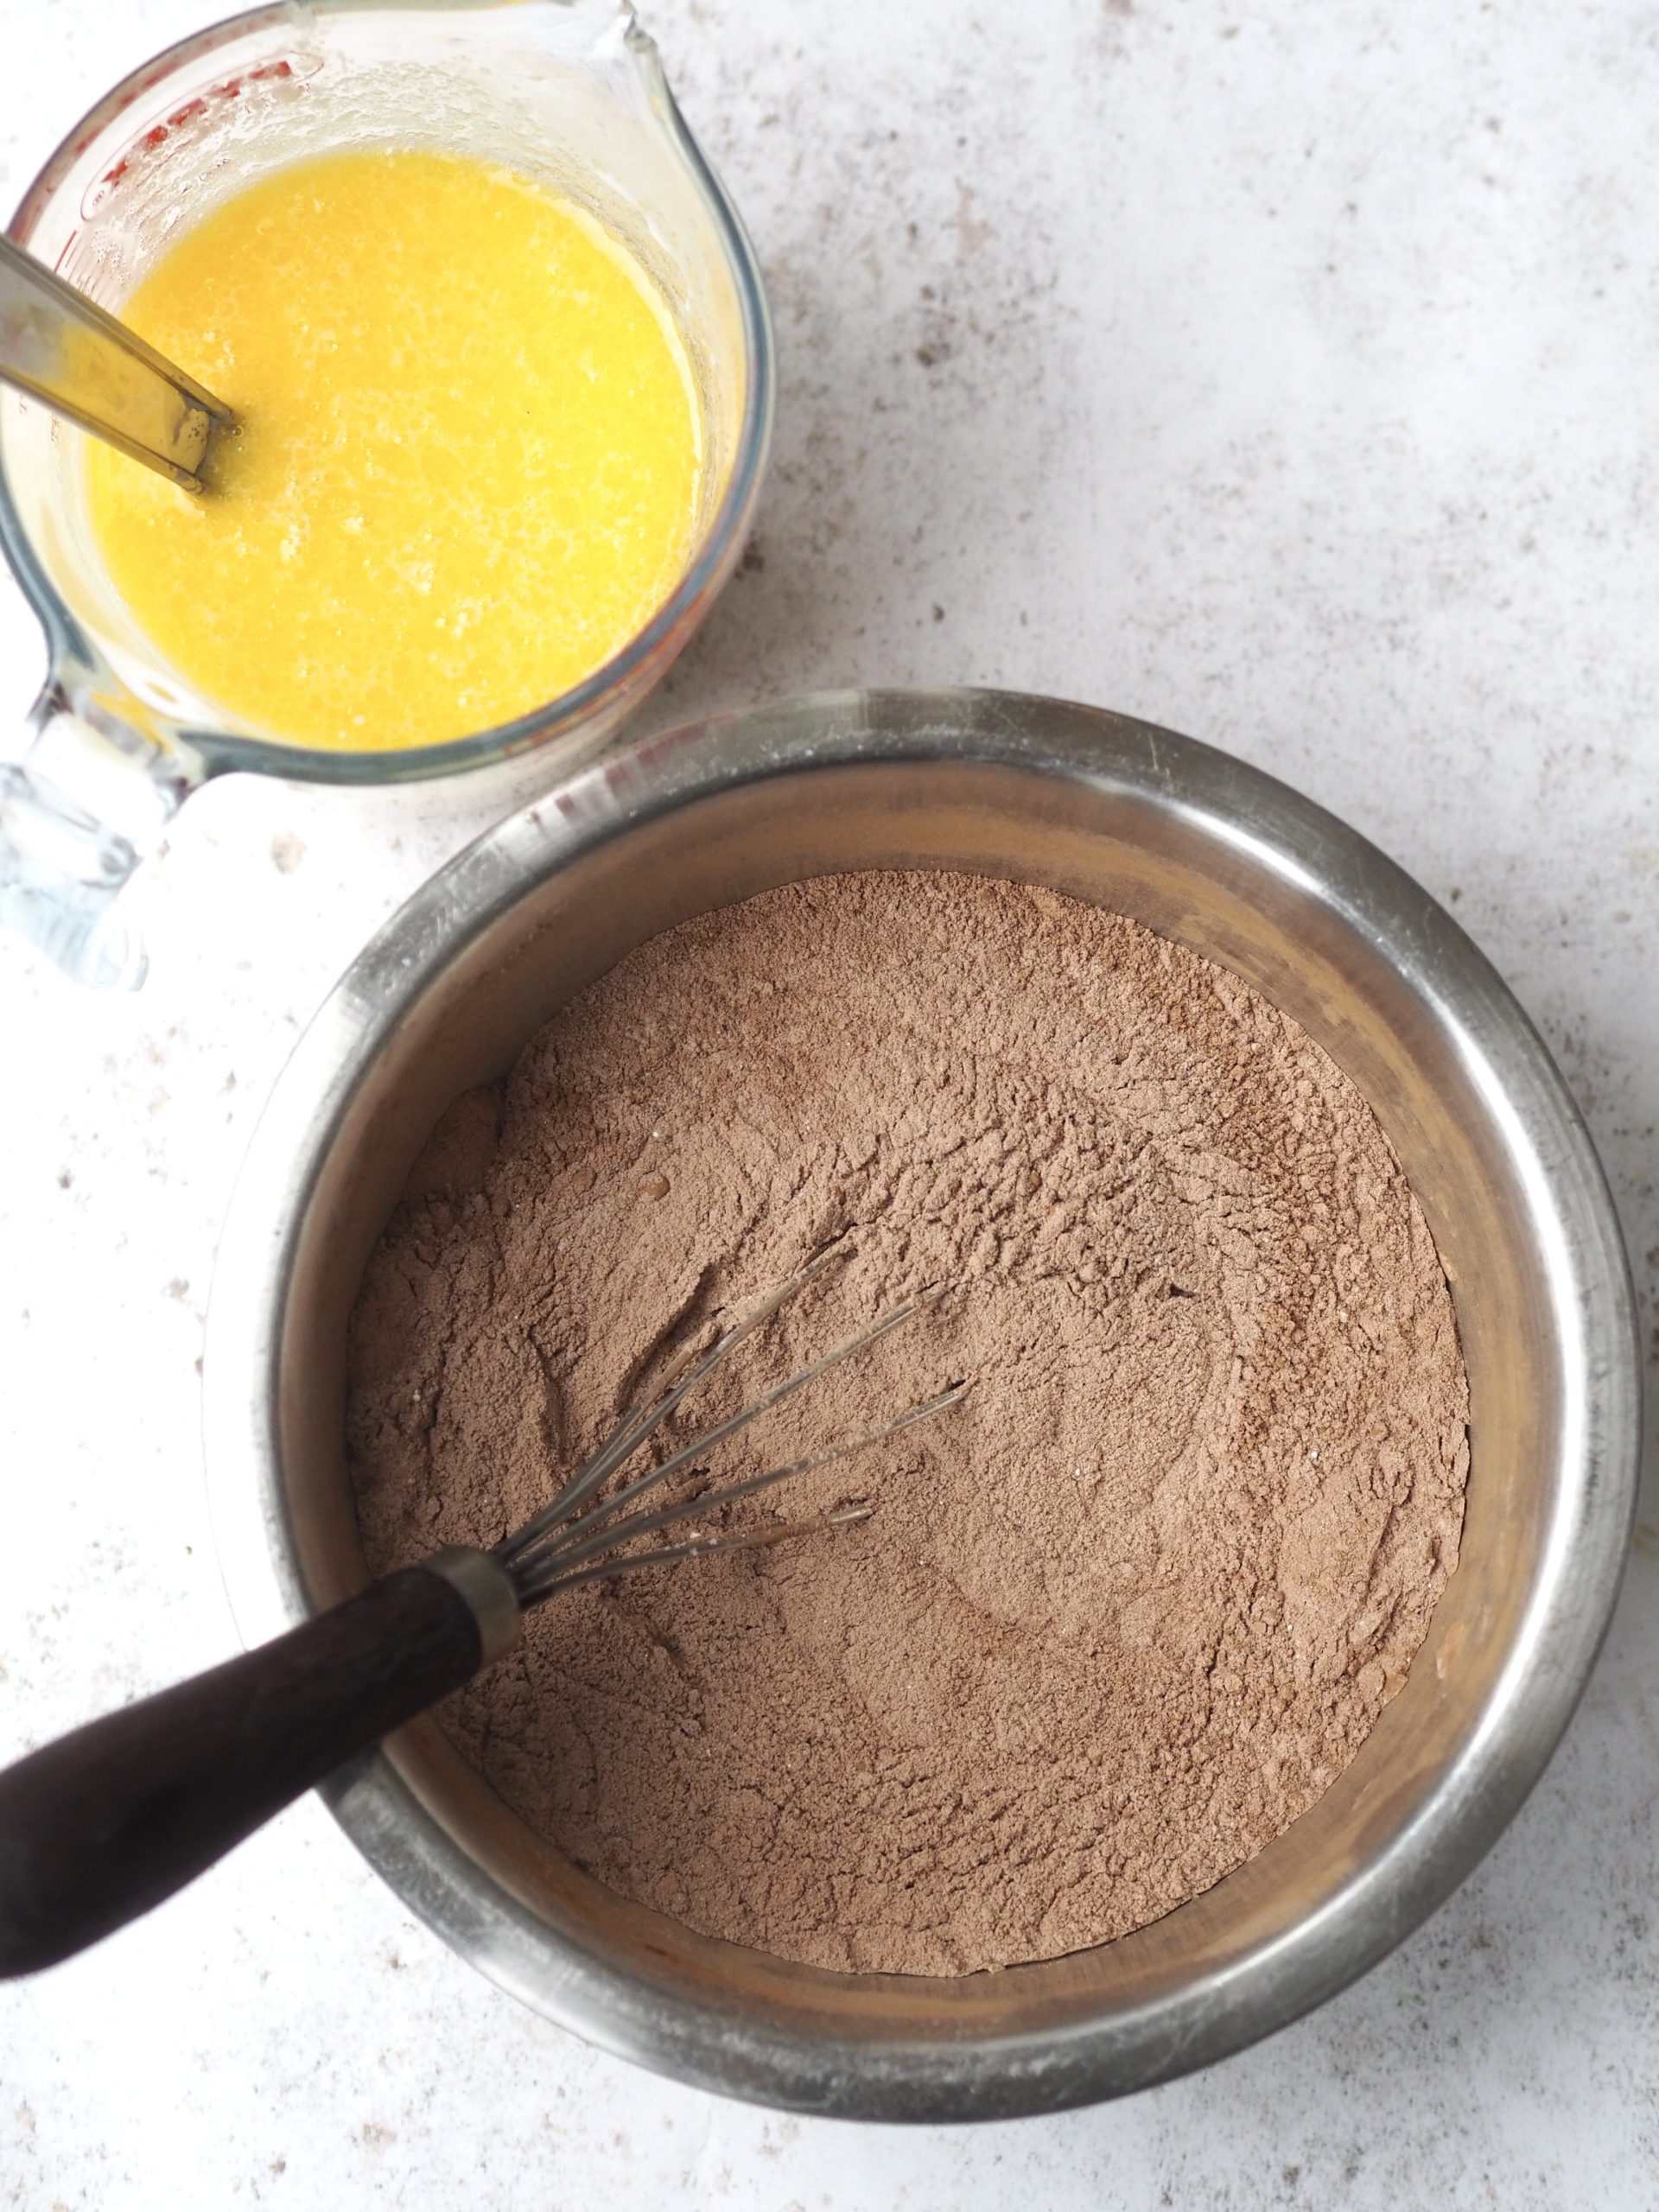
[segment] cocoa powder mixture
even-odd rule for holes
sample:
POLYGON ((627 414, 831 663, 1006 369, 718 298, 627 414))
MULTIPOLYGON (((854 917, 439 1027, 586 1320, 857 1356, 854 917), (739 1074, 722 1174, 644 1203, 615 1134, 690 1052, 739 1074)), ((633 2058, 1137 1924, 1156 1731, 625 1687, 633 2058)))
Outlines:
POLYGON ((1339 1775, 1402 1680, 1457 1555, 1467 1460, 1465 1381, 1447 1287, 1425 1221, 1368 1106, 1304 1032, 1232 975, 1128 922, 1042 891, 938 874, 842 876, 779 891, 690 923, 632 953, 531 1044, 504 1084, 458 1100, 431 1139, 369 1268, 352 1328, 348 1441, 367 1555, 382 1570, 447 1542, 491 1541, 539 1504, 670 1354, 848 1231, 853 1256, 829 1270, 677 1418, 671 1444, 925 1285, 946 1286, 937 1305, 713 1456, 705 1486, 875 1422, 964 1376, 974 1386, 959 1408, 749 1509, 761 1518, 868 1498, 874 1516, 836 1533, 626 1577, 556 1599, 530 1620, 525 1646, 447 1708, 451 1733, 522 1818, 613 1889, 709 1932, 823 1967, 950 1974, 1065 1953, 1139 1927, 1211 1885, 1276 1836, 1339 1775))

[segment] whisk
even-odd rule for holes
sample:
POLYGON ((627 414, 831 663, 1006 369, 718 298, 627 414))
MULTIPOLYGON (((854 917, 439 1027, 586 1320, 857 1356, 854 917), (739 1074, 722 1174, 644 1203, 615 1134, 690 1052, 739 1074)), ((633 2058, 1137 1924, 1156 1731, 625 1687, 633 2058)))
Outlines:
POLYGON ((548 1599, 602 1578, 806 1535, 868 1516, 869 1504, 741 1529, 697 1528, 732 1503, 846 1459, 957 1404, 969 1386, 962 1382, 880 1425, 703 1495, 648 1509, 639 1502, 827 1370, 861 1353, 918 1312, 925 1298, 903 1303, 607 1495, 604 1488, 702 1382, 836 1256, 833 1249, 778 1287, 701 1355, 683 1354, 541 1511, 490 1549, 451 1548, 381 1580, 352 1599, 242 1656, 83 1726, 0 1772, 0 1977, 34 1972, 71 1955, 161 1903, 308 1789, 503 1657, 519 1641, 525 1613, 548 1599), (689 1525, 690 1533, 638 1550, 638 1543, 689 1525))

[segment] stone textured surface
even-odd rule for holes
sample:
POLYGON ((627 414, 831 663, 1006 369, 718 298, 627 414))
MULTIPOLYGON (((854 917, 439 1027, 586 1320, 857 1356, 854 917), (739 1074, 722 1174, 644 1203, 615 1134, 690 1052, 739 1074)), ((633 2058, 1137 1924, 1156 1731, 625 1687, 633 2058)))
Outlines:
MULTIPOLYGON (((1644 0, 1250 8, 1218 0, 810 9, 796 0, 663 0, 652 17, 687 106, 747 214, 771 277, 781 345, 784 412, 754 554, 652 714, 663 719, 821 683, 1005 682, 1100 701, 1186 728, 1269 766, 1351 818, 1454 906, 1540 1020, 1589 1115, 1624 1207, 1654 1357, 1659 1160, 1659 535, 1655 534, 1659 21, 1644 0)), ((1533 1802, 1459 1896, 1380 1970, 1313 2018, 1229 2065, 1111 2109, 982 2130, 895 2132, 779 2120, 671 2087, 594 2053, 502 1998, 415 1926, 308 1802, 151 1922, 0 2001, 0 2204, 118 2212, 179 2204, 548 2206, 608 2194, 645 2205, 975 2212, 1005 2207, 1580 2206, 1606 2212, 1659 2203, 1659 1502, 1653 1472, 1614 1634, 1580 1718, 1533 1802)), ((0 946, 0 1458, 9 1528, 0 1558, 0 1757, 230 1648, 197 1465, 195 1361, 217 1221, 257 1107, 298 1028, 361 938, 475 823, 391 823, 350 798, 227 782, 190 804, 146 889, 155 973, 139 998, 98 1002, 0 946)), ((0 97, 0 197, 13 203, 55 138, 117 74, 201 18, 196 0, 56 0, 8 21, 0 97)), ((33 625, 0 592, 0 707, 22 709, 41 665, 33 625)))

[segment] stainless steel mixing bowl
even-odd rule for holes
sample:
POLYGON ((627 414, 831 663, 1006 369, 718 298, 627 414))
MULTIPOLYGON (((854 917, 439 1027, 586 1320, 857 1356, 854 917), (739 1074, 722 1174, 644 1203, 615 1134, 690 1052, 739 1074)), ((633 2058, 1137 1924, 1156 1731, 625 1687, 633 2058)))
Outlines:
POLYGON ((858 868, 945 868, 1041 883, 1131 915, 1244 976, 1307 1027, 1370 1099, 1419 1195, 1452 1278, 1471 1381, 1472 1468, 1463 1557, 1408 1681, 1342 1779, 1279 1840, 1208 1893, 1121 1942, 1060 1960, 958 1980, 836 1975, 702 1937, 610 1894, 537 1840, 427 1721, 334 1782, 327 1794, 347 1834, 414 1910, 500 1986, 601 2046, 714 2090, 816 2113, 908 2120, 1014 2115, 1128 2092, 1223 2056, 1300 2015, 1365 1971, 1439 1904, 1491 1847, 1540 1774, 1582 1690, 1609 1617, 1628 1540, 1637 1472, 1639 1371, 1631 1297, 1616 1217, 1586 1129, 1543 1046, 1496 973, 1433 900, 1351 830, 1274 780, 1204 746, 1108 714, 1037 698, 962 691, 823 696, 636 742, 500 824, 420 890, 358 958, 299 1044, 258 1128, 226 1228, 213 1289, 206 1376, 207 1457, 221 1555, 240 1627, 251 1641, 345 1597, 365 1579, 342 1458, 342 1335, 363 1266, 424 1135, 453 1096, 506 1068, 531 1032, 631 946, 689 916, 791 880, 858 868))

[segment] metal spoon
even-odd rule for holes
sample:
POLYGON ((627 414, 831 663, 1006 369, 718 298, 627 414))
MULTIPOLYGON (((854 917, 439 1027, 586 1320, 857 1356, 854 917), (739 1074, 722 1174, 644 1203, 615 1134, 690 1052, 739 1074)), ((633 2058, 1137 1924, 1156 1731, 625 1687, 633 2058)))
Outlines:
POLYGON ((0 235, 0 381, 14 385, 194 493, 203 492, 213 441, 236 423, 231 409, 77 289, 5 237, 0 235))

